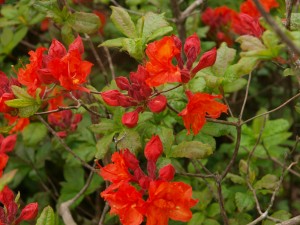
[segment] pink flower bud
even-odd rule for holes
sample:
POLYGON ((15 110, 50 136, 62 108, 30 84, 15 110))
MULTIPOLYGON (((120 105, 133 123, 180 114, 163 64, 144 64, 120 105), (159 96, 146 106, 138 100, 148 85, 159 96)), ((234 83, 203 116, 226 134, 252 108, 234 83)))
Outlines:
POLYGON ((146 144, 144 153, 147 160, 156 162, 159 156, 162 154, 163 150, 163 145, 158 135, 154 135, 147 144, 146 144))
POLYGON ((197 66, 192 70, 192 74, 194 74, 194 75, 199 71, 204 68, 212 66, 215 63, 217 55, 217 51, 216 48, 213 48, 213 49, 207 52, 202 55, 197 66))
POLYGON ((34 219, 37 216, 38 212, 38 203, 31 203, 27 205, 26 205, 21 212, 20 216, 19 217, 16 221, 15 224, 18 225, 21 221, 25 220, 26 221, 34 219))
POLYGON ((130 128, 132 128, 136 126, 139 118, 139 115, 137 111, 136 110, 134 111, 125 113, 122 117, 122 123, 126 126, 130 128))
POLYGON ((159 113, 163 111, 164 110, 165 110, 167 103, 167 99, 164 95, 160 95, 152 99, 148 102, 148 106, 151 111, 155 113, 159 113))
POLYGON ((193 64, 197 58, 197 57, 200 53, 201 49, 200 40, 196 33, 187 38, 184 47, 184 51, 187 57, 187 69, 190 70, 193 64))
POLYGON ((179 67, 181 70, 183 67, 183 63, 184 65, 181 54, 182 48, 182 44, 181 40, 177 37, 178 36, 172 35, 172 37, 174 41, 175 45, 179 50, 180 53, 179 53, 176 55, 175 56, 176 59, 179 67))
POLYGON ((122 90, 128 90, 130 88, 130 84, 127 78, 122 76, 118 77, 115 79, 115 80, 118 87, 122 90))
POLYGON ((164 181, 170 181, 174 178, 175 172, 175 171, 174 167, 170 164, 167 165, 163 167, 159 170, 159 178, 164 181))

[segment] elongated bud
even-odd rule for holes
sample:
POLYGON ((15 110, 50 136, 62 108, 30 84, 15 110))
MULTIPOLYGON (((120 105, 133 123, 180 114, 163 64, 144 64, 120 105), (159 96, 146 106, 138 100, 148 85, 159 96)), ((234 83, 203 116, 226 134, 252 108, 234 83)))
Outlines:
POLYGON ((213 49, 207 52, 202 55, 197 66, 192 70, 192 74, 194 75, 199 71, 204 68, 212 66, 215 63, 217 55, 217 51, 216 48, 213 48, 213 49))
POLYGON ((164 181, 170 181, 174 178, 175 172, 175 171, 174 167, 170 164, 167 165, 163 167, 159 170, 159 178, 164 181))
POLYGON ((135 111, 124 113, 122 117, 122 124, 123 124, 128 127, 131 128, 135 127, 137 124, 139 118, 139 114, 135 109, 135 111))
POLYGON ((189 36, 186 40, 184 47, 184 51, 186 55, 187 59, 187 69, 190 70, 193 64, 197 58, 200 53, 201 49, 201 46, 199 37, 195 34, 189 36))
POLYGON ((175 56, 176 59, 179 67, 181 69, 183 69, 183 63, 184 65, 181 54, 182 48, 182 44, 181 40, 177 37, 178 36, 172 35, 173 40, 174 40, 175 45, 179 50, 181 52, 176 55, 175 56))
POLYGON ((16 221, 15 224, 17 225, 22 221, 24 220, 27 221, 35 219, 36 215, 37 217, 38 211, 38 203, 31 203, 27 205, 26 205, 21 212, 20 216, 19 217, 16 221))
POLYGON ((144 153, 147 160, 156 162, 159 156, 162 154, 163 150, 163 146, 161 141, 158 135, 154 135, 147 144, 146 144, 144 153))
POLYGON ((151 111, 155 113, 159 113, 163 111, 164 110, 165 110, 167 103, 167 99, 164 95, 160 95, 152 99, 148 102, 148 106, 151 111))
POLYGON ((50 46, 48 51, 48 55, 55 58, 61 58, 67 54, 67 52, 65 48, 62 43, 55 39, 54 38, 50 46))
POLYGON ((3 139, 1 144, 0 153, 6 153, 12 151, 15 145, 17 139, 17 135, 10 135, 3 139))
POLYGON ((118 87, 122 90, 128 90, 130 88, 130 84, 127 78, 122 76, 118 77, 115 79, 115 80, 118 87))
POLYGON ((184 83, 188 83, 191 79, 190 71, 186 69, 183 69, 180 71, 181 75, 181 82, 184 83))

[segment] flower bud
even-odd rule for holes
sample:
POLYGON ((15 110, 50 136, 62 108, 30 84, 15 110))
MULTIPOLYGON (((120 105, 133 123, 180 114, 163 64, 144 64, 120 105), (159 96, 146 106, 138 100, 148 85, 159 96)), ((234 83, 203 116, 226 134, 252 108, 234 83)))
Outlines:
POLYGON ((190 70, 193 64, 197 58, 197 57, 200 53, 201 49, 200 40, 196 33, 187 38, 184 47, 184 51, 187 57, 187 69, 190 70))
POLYGON ((197 66, 192 70, 192 74, 194 75, 199 71, 204 68, 212 66, 215 63, 217 55, 217 51, 216 48, 213 48, 213 49, 207 52, 202 55, 197 66))
POLYGON ((181 75, 181 79, 182 83, 188 83, 191 79, 190 71, 186 69, 183 69, 180 71, 181 75))
POLYGON ((0 112, 4 113, 8 113, 12 111, 13 109, 14 111, 14 108, 7 106, 5 102, 9 100, 15 99, 15 98, 14 94, 10 93, 5 93, 1 96, 0 97, 0 112))
POLYGON ((122 124, 124 124, 126 126, 130 128, 132 128, 136 126, 139 118, 139 115, 137 111, 136 110, 134 111, 125 113, 122 117, 122 124))
POLYGON ((120 104, 119 105, 119 100, 122 95, 122 93, 120 91, 116 90, 111 90, 107 91, 103 92, 102 91, 101 96, 105 103, 111 106, 119 106, 120 104))
POLYGON ((15 224, 18 225, 21 221, 25 220, 26 221, 35 219, 36 215, 37 217, 38 211, 38 203, 31 203, 27 205, 26 205, 21 212, 21 213, 18 219, 16 220, 15 224))
POLYGON ((132 153, 127 149, 126 149, 124 150, 123 151, 123 156, 126 166, 130 169, 134 170, 139 166, 139 162, 135 155, 132 153))
POLYGON ((163 95, 158 95, 158 96, 152 99, 148 102, 148 106, 151 111, 155 113, 159 113, 163 111, 164 110, 165 110, 167 103, 167 98, 163 95))
POLYGON ((159 156, 162 154, 163 150, 163 145, 158 135, 154 135, 156 136, 152 136, 152 137, 148 143, 147 143, 145 147, 145 151, 144 153, 147 160, 156 162, 159 156))
POLYGON ((130 86, 130 84, 127 78, 122 76, 118 77, 115 79, 115 80, 118 87, 122 90, 128 90, 130 86))
POLYGON ((183 67, 183 63, 184 65, 181 54, 182 48, 182 44, 181 40, 177 37, 178 36, 172 35, 173 41, 174 39, 175 46, 179 49, 180 53, 176 54, 175 57, 177 61, 179 68, 182 69, 183 67))
POLYGON ((1 144, 0 153, 6 153, 12 151, 15 145, 17 139, 17 135, 10 135, 8 136, 1 141, 1 144))
POLYGON ((175 172, 175 171, 174 167, 170 164, 167 165, 163 167, 159 170, 159 178, 164 181, 170 181, 174 178, 175 172))

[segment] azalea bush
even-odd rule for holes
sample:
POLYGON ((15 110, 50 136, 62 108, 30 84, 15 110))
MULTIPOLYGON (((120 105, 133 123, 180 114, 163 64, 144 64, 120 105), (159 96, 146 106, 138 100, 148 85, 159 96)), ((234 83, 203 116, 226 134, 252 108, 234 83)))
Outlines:
POLYGON ((0 191, 0 225, 34 224, 39 225, 78 224, 169 225, 211 225, 300 224, 299 116, 300 111, 299 96, 300 17, 298 11, 298 1, 286 0, 255 0, 217 1, 189 0, 151 1, 135 0, 117 1, 95 0, 8 0, 0 2, 0 191))

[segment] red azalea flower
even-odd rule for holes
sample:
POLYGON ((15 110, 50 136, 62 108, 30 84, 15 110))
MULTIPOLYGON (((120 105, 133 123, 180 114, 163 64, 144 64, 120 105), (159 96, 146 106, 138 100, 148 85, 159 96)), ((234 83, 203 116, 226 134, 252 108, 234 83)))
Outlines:
POLYGON ((195 135, 198 134, 201 129, 205 123, 206 121, 205 117, 207 116, 213 118, 218 118, 221 114, 223 112, 227 113, 227 106, 223 104, 216 101, 214 100, 217 98, 221 98, 220 94, 216 96, 204 93, 199 93, 193 94, 189 91, 186 92, 186 93, 188 97, 188 103, 186 107, 183 111, 179 113, 179 116, 182 116, 183 121, 185 126, 188 131, 188 135, 190 133, 190 129, 193 129, 192 130, 195 135))
MULTIPOLYGON (((2 176, 4 168, 5 168, 9 158, 6 154, 2 153, 0 153, 0 177, 2 176)), ((1 212, 1 208, 0 210, 1 212)))
POLYGON ((114 163, 110 164, 109 164, 104 167, 100 168, 100 176, 104 177, 102 178, 109 181, 110 181, 114 183, 117 183, 121 181, 128 181, 134 178, 133 177, 130 173, 129 174, 128 167, 125 162, 122 152, 115 152, 112 156, 111 161, 114 163))
POLYGON ((149 73, 149 77, 146 81, 148 86, 153 87, 161 85, 166 83, 177 82, 181 82, 180 71, 179 67, 172 64, 172 60, 176 55, 180 54, 181 50, 177 48, 172 37, 167 36, 160 40, 148 44, 146 51, 146 55, 148 56, 149 60, 146 64, 146 69, 149 73))
MULTIPOLYGON (((259 18, 261 15, 259 11, 256 7, 255 2, 254 4, 253 0, 247 0, 241 4, 240 7, 240 12, 243 13, 247 14, 252 17, 255 18, 259 18)), ((261 5, 262 5, 266 12, 269 12, 272 8, 276 8, 279 7, 279 3, 275 0, 260 0, 261 5)))
POLYGON ((126 126, 131 128, 135 127, 138 121, 138 113, 143 112, 147 106, 152 112, 157 113, 161 112, 165 109, 167 104, 167 98, 163 95, 159 95, 154 97, 152 89, 147 85, 146 80, 150 75, 144 67, 139 65, 137 72, 131 72, 129 79, 121 76, 116 78, 116 83, 119 89, 128 92, 123 94, 118 90, 112 90, 106 91, 101 93, 101 96, 105 103, 111 106, 120 106, 125 107, 136 106, 136 109, 134 111, 125 113, 122 118, 122 123, 126 126))
POLYGON ((12 78, 9 79, 4 72, 0 71, 0 112, 5 113, 9 113, 15 110, 15 108, 12 108, 6 105, 5 102, 5 101, 15 99, 15 97, 11 89, 11 86, 14 85, 19 86, 21 85, 16 79, 12 78))
POLYGON ((155 225, 159 224, 163 225, 167 225, 169 218, 175 220, 185 222, 189 221, 192 217, 192 213, 190 209, 193 206, 197 203, 197 200, 192 199, 192 187, 182 182, 170 182, 156 181, 152 181, 148 191, 149 197, 147 201, 147 214, 146 212, 147 221, 146 225, 155 225))
POLYGON ((17 116, 12 116, 9 114, 4 114, 4 118, 8 121, 8 125, 13 127, 9 132, 10 134, 18 132, 23 130, 30 122, 28 118, 21 118, 17 116))
POLYGON ((243 13, 240 13, 233 21, 232 27, 234 31, 234 32, 240 35, 249 35, 254 36, 260 38, 263 33, 264 29, 263 28, 259 23, 259 19, 255 18, 243 13))
POLYGON ((0 134, 0 154, 2 153, 6 153, 11 152, 14 148, 16 143, 17 137, 17 135, 10 135, 4 138, 3 135, 0 134))
POLYGON ((111 208, 110 213, 119 215, 121 223, 124 225, 138 225, 142 223, 143 219, 143 215, 145 211, 145 202, 142 197, 142 194, 137 189, 126 182, 122 182, 110 185, 106 190, 101 193, 101 197, 103 197, 109 204, 111 208))
POLYGON ((18 208, 18 204, 14 201, 15 197, 12 191, 11 191, 6 185, 2 191, 0 191, 0 201, 3 205, 5 208, 0 207, 0 223, 7 224, 11 224, 18 225, 23 221, 28 221, 33 219, 37 216, 38 210, 38 203, 31 203, 25 206, 18 217, 17 218, 18 208))

